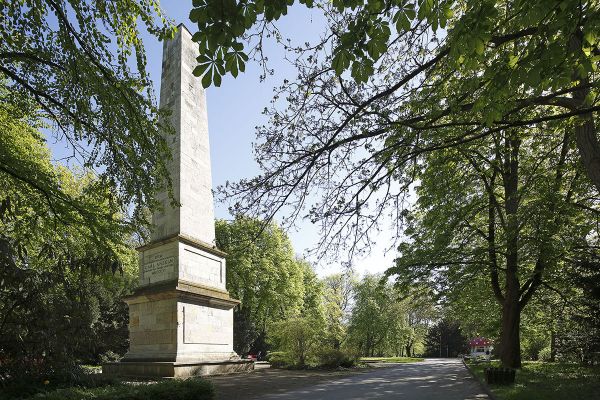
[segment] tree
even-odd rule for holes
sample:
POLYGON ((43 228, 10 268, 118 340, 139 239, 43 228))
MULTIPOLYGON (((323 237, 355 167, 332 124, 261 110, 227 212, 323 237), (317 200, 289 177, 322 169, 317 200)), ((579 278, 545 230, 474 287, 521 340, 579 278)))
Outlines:
MULTIPOLYGON (((335 124, 340 127, 314 148, 306 146, 314 156, 290 157, 297 161, 280 167, 286 171, 294 171, 297 163, 309 165, 338 147, 376 137, 386 137, 391 130, 399 130, 403 139, 390 148, 400 146, 417 153, 477 138, 508 126, 521 126, 529 122, 515 114, 519 110, 551 106, 542 118, 551 119, 577 117, 577 145, 589 177, 600 190, 600 151, 593 116, 598 109, 593 91, 598 51, 596 33, 600 18, 598 4, 592 1, 560 0, 547 1, 497 0, 475 1, 466 0, 428 1, 389 0, 372 2, 334 0, 330 3, 310 0, 299 0, 306 7, 320 9, 329 24, 319 43, 295 47, 285 44, 286 49, 306 57, 297 63, 301 80, 283 89, 292 92, 313 92, 318 104, 333 112, 335 104, 345 111, 335 124), (413 131, 435 130, 446 125, 448 119, 466 129, 461 136, 443 139, 425 147, 419 147, 413 131), (416 97, 429 100, 414 113, 407 113, 411 108, 403 105, 416 97), (380 121, 370 129, 353 131, 351 127, 362 126, 371 118, 380 121), (356 85, 344 84, 343 74, 348 72, 356 85), (402 61, 403 65, 394 68, 389 59, 402 61), (391 104, 395 104, 393 114, 382 111, 391 104), (374 88, 373 92, 362 96, 357 91, 374 88), (439 90, 449 86, 454 90, 439 90)), ((203 85, 220 85, 222 74, 243 72, 247 58, 242 39, 250 41, 250 52, 266 63, 262 45, 265 36, 274 35, 280 42, 285 43, 274 24, 295 2, 268 2, 257 0, 219 2, 206 0, 196 0, 189 16, 199 27, 193 39, 199 43, 201 54, 195 73, 204 76, 203 85)), ((274 167, 263 180, 276 180, 280 175, 274 167)), ((315 102, 307 101, 301 106, 305 110, 312 110, 315 102)), ((299 116, 295 121, 302 124, 302 119, 295 109, 288 114, 299 116)))
MULTIPOLYGON (((18 123, 26 117, 46 121, 47 132, 70 149, 71 153, 68 157, 88 170, 95 169, 100 183, 111 188, 105 197, 119 204, 121 213, 130 216, 122 222, 136 228, 148 224, 142 209, 157 207, 154 194, 157 187, 170 186, 166 164, 171 155, 164 137, 172 131, 165 122, 166 114, 158 110, 151 82, 146 71, 146 57, 139 32, 140 25, 159 40, 169 37, 175 28, 166 20, 156 0, 120 0, 116 2, 73 0, 0 1, 0 87, 2 107, 12 109, 8 116, 18 123)), ((37 170, 27 155, 17 152, 3 143, 0 147, 0 170, 40 193, 59 218, 69 220, 77 214, 101 241, 101 216, 83 208, 59 186, 54 186, 44 170, 37 170)))
POLYGON ((291 362, 291 364, 300 367, 305 367, 311 358, 315 358, 321 344, 323 328, 322 321, 307 317, 294 317, 288 319, 282 320, 275 323, 270 327, 268 339, 271 345, 279 351, 285 352, 286 356, 291 362))
MULTIPOLYGON (((384 215, 385 206, 401 205, 403 197, 413 179, 413 167, 424 153, 479 140, 501 130, 542 123, 547 120, 571 121, 580 155, 593 182, 596 168, 591 167, 597 154, 595 140, 591 137, 594 91, 588 92, 594 77, 588 73, 596 66, 594 28, 598 22, 597 4, 590 2, 455 1, 419 3, 392 1, 362 3, 335 1, 331 6, 310 0, 305 6, 322 8, 328 18, 328 33, 320 43, 307 49, 298 48, 299 82, 286 82, 277 93, 277 99, 284 96, 290 104, 284 111, 270 110, 271 125, 259 131, 258 159, 262 160, 264 175, 224 188, 223 193, 245 201, 235 203, 245 211, 270 216, 287 205, 298 211, 316 188, 323 190, 323 197, 309 208, 308 217, 322 224, 324 237, 343 244, 339 236, 351 232, 354 243, 370 244, 364 232, 377 227, 378 217, 384 215), (446 27, 448 35, 437 34, 439 27, 446 27), (342 74, 349 68, 353 80, 342 74), (589 107, 582 104, 583 98, 592 103, 589 107), (364 157, 357 149, 366 149, 364 157), (358 153, 356 160, 349 156, 358 153)), ((229 60, 236 57, 237 40, 255 24, 264 32, 287 11, 289 4, 254 1, 221 4, 218 13, 213 2, 198 1, 190 16, 201 31, 195 38, 208 58, 205 63, 215 75, 236 67, 229 60)), ((292 219, 301 214, 294 211, 292 219)))
POLYGON ((233 297, 238 299, 242 302, 234 311, 234 348, 238 353, 259 352, 266 353, 266 336, 269 325, 276 322, 304 314, 308 314, 320 306, 320 285, 310 265, 303 261, 296 259, 289 238, 276 224, 270 224, 265 228, 262 221, 239 216, 232 221, 216 220, 216 245, 228 254, 227 259, 228 270, 227 279, 227 287, 233 297))
POLYGON ((386 355, 399 356, 403 355, 410 356, 415 354, 416 347, 420 346, 430 320, 434 317, 433 304, 428 296, 418 290, 413 290, 409 293, 404 295, 390 284, 382 281, 382 276, 376 275, 366 275, 361 281, 356 284, 354 291, 354 302, 348 328, 348 340, 363 356, 381 356, 386 355))
POLYGON ((429 154, 419 177, 421 184, 417 189, 419 198, 407 232, 411 240, 400 246, 400 255, 395 268, 390 269, 389 273, 397 273, 401 281, 411 285, 418 281, 437 285, 439 293, 447 293, 467 287, 467 281, 476 281, 481 274, 487 275, 487 282, 502 310, 500 354, 504 364, 514 367, 520 366, 520 315, 541 286, 550 284, 554 276, 565 264, 564 258, 570 256, 595 236, 594 200, 587 194, 591 191, 588 181, 581 179, 582 173, 573 153, 573 134, 569 128, 561 137, 552 130, 564 130, 563 124, 546 124, 543 130, 524 130, 495 134, 482 146, 469 145, 429 154))
POLYGON ((21 172, 45 187, 55 188, 77 204, 79 212, 60 207, 62 203, 48 201, 43 192, 14 176, 0 171, 0 186, 4 189, 0 198, 0 267, 3 276, 0 282, 0 350, 3 358, 0 373, 0 380, 24 378, 30 382, 39 381, 41 377, 66 378, 78 369, 80 361, 98 361, 99 355, 109 350, 118 353, 127 350, 127 311, 120 298, 131 290, 136 274, 137 258, 129 243, 130 238, 117 203, 111 200, 110 189, 92 174, 82 171, 75 173, 51 163, 49 151, 39 132, 27 122, 26 118, 17 118, 20 112, 2 105, 0 107, 0 143, 2 148, 10 150, 10 155, 20 161, 21 172), (83 212, 95 215, 102 220, 92 225, 85 224, 83 212), (113 275, 119 270, 124 276, 113 275))
POLYGON ((323 294, 324 298, 324 310, 327 323, 327 340, 333 349, 339 350, 346 334, 346 328, 349 318, 353 293, 357 280, 352 270, 349 270, 344 273, 339 273, 328 276, 323 279, 324 290, 323 294))
POLYGON ((459 323, 445 319, 441 319, 436 325, 430 326, 425 338, 425 355, 431 357, 456 357, 460 354, 465 354, 468 350, 467 338, 462 334, 459 323))

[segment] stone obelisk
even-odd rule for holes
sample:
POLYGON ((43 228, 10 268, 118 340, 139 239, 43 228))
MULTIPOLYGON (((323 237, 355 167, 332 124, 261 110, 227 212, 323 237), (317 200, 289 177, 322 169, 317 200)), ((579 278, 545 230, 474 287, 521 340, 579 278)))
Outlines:
POLYGON ((190 32, 180 24, 174 39, 164 42, 163 49, 160 107, 171 110, 171 121, 175 134, 167 138, 173 157, 169 164, 169 169, 174 196, 179 205, 173 207, 166 189, 159 192, 158 197, 163 209, 154 213, 152 220, 154 227, 150 243, 139 248, 140 282, 135 293, 125 299, 129 307, 130 348, 121 363, 105 364, 103 371, 120 375, 154 377, 181 377, 248 370, 253 368, 253 363, 240 359, 233 349, 233 308, 240 302, 231 298, 226 290, 226 271, 225 254, 216 248, 206 98, 200 80, 192 74, 198 54, 198 45, 192 41, 190 32))

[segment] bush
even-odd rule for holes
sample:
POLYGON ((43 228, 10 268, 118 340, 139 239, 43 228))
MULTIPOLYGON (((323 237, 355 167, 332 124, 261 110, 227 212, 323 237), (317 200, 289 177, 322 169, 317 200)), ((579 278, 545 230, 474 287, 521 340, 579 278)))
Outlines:
POLYGON ((12 379, 1 382, 0 391, 5 396, 0 398, 15 399, 20 399, 29 397, 39 393, 43 393, 71 387, 85 388, 90 389, 120 384, 120 380, 116 377, 93 373, 89 373, 80 367, 74 367, 58 372, 53 373, 52 376, 42 377, 33 377, 19 376, 18 379, 12 379))
POLYGON ((318 356, 319 360, 319 365, 326 368, 340 368, 338 367, 349 368, 354 366, 356 360, 346 353, 339 350, 333 349, 325 349, 320 352, 318 356))
POLYGON ((290 364, 297 367, 304 367, 313 363, 316 359, 315 355, 321 345, 321 339, 322 327, 317 319, 306 317, 300 317, 298 318, 292 318, 272 324, 268 333, 268 342, 276 349, 285 352, 289 358, 290 364))
POLYGON ((116 353, 111 350, 108 350, 108 351, 104 353, 99 356, 100 361, 102 364, 109 363, 118 362, 123 358, 121 354, 116 353))
POLYGON ((164 381, 153 384, 141 384, 133 385, 121 384, 90 389, 88 388, 75 387, 66 389, 61 389, 37 395, 31 399, 40 400, 147 400, 149 399, 156 400, 209 400, 214 399, 214 387, 207 381, 199 379, 189 379, 187 380, 174 380, 164 381))
POLYGON ((540 361, 548 362, 551 358, 551 351, 550 347, 546 347, 541 350, 540 351, 538 356, 540 361))
POLYGON ((283 368, 289 365, 290 363, 289 357, 287 353, 285 352, 270 352, 267 357, 268 360, 271 365, 271 367, 276 368, 283 368))

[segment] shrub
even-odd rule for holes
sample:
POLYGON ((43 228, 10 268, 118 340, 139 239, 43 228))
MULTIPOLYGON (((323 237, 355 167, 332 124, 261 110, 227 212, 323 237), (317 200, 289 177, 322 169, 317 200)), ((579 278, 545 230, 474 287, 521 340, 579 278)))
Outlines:
POLYGON ((38 394, 32 399, 39 400, 145 400, 151 399, 154 400, 209 400, 214 399, 214 387, 207 381, 199 379, 189 379, 187 380, 174 380, 164 381, 153 384, 141 384, 133 385, 121 384, 96 388, 86 388, 76 387, 56 390, 42 394, 38 394))
POLYGON ((287 353, 285 352, 270 352, 267 357, 268 360, 271 365, 271 367, 278 368, 282 368, 288 366, 290 363, 289 357, 287 353))
POLYGON ((322 327, 317 319, 305 317, 293 318, 275 323, 269 328, 268 339, 269 343, 276 349, 285 352, 289 358, 290 364, 299 367, 304 367, 309 364, 315 359, 315 355, 321 343, 321 339, 322 327))
POLYGON ((20 399, 29 397, 39 393, 43 393, 71 387, 84 388, 88 389, 97 388, 113 385, 118 385, 121 381, 113 376, 86 372, 82 367, 74 367, 58 372, 53 373, 52 376, 40 377, 33 377, 19 376, 18 379, 12 379, 1 382, 0 390, 3 395, 2 399, 20 399))
POLYGON ((104 353, 99 356, 99 359, 102 364, 107 363, 118 362, 123 358, 121 354, 116 353, 111 350, 108 350, 108 351, 104 353))
POLYGON ((337 368, 341 367, 348 368, 354 366, 356 360, 352 358, 349 354, 345 353, 342 351, 334 349, 323 349, 318 355, 319 361, 319 365, 326 368, 337 368))
POLYGON ((551 357, 551 351, 550 347, 546 347, 541 350, 540 351, 538 355, 540 361, 544 361, 546 362, 550 361, 551 357))

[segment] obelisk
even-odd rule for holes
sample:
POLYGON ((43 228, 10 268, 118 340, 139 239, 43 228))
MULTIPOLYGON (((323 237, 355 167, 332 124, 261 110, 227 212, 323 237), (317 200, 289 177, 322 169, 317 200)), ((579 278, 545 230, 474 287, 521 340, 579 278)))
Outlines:
POLYGON ((160 96, 160 106, 171 111, 171 123, 176 134, 166 137, 172 153, 169 169, 174 197, 179 206, 173 206, 165 188, 158 193, 158 199, 162 204, 162 209, 154 213, 152 220, 154 228, 150 243, 139 248, 140 280, 138 289, 125 300, 129 307, 130 348, 121 363, 105 364, 103 372, 129 376, 158 377, 181 377, 248 370, 253 368, 253 364, 240 358, 233 350, 233 308, 240 302, 231 298, 226 289, 226 271, 225 254, 216 248, 207 113, 205 93, 200 80, 191 73, 197 64, 198 48, 186 27, 180 24, 175 37, 163 44, 162 70, 160 96))

